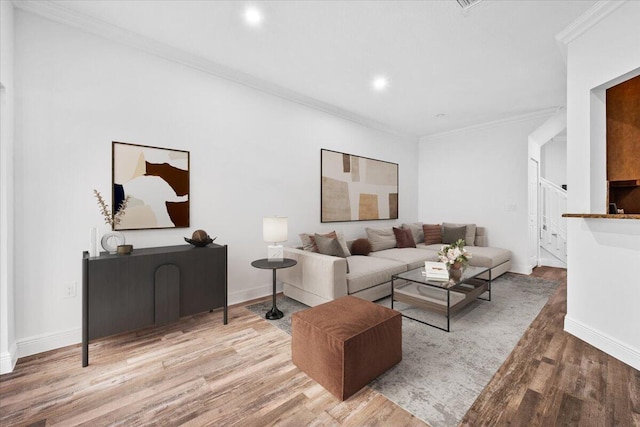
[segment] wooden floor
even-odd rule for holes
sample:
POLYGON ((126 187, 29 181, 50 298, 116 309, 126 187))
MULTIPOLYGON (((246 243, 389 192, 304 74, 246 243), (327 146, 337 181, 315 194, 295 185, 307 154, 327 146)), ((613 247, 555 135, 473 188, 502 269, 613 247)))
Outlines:
POLYGON ((338 400, 294 366, 291 361, 290 336, 243 307, 231 307, 229 314, 229 325, 223 326, 221 311, 185 318, 175 325, 97 340, 90 345, 90 366, 81 368, 81 346, 73 346, 20 359, 13 373, 0 376, 0 426, 27 425, 45 426, 106 425, 136 426, 141 425, 166 426, 180 425, 195 426, 341 426, 377 425, 382 426, 423 426, 427 425, 367 386, 345 402, 338 400))
POLYGON ((536 426, 640 426, 640 372, 563 331, 564 316, 566 312, 566 270, 546 267, 535 268, 533 275, 562 283, 521 339, 514 350, 464 417, 461 426, 502 425, 536 426))
MULTIPOLYGON (((81 346, 72 346, 20 359, 13 373, 0 376, 0 426, 27 425, 139 425, 336 426, 340 425, 421 426, 425 424, 368 387, 344 402, 340 402, 291 364, 290 336, 239 305, 230 309, 230 323, 223 327, 221 311, 183 319, 175 325, 95 341, 90 347, 90 367, 81 368, 81 346)), ((561 285, 464 418, 463 426, 512 425, 640 426, 640 373, 564 332, 562 328, 566 305, 566 270, 539 267, 534 272, 535 276, 561 281, 561 285)))

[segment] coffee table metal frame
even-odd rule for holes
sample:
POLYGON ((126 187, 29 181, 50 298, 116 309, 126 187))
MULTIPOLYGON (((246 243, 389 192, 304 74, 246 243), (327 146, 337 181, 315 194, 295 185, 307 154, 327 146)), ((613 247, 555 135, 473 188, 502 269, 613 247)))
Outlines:
POLYGON ((450 316, 475 299, 491 301, 491 286, 492 282, 491 269, 484 267, 467 266, 464 270, 459 281, 450 280, 447 282, 430 280, 422 275, 423 267, 392 275, 391 282, 391 308, 395 307, 393 300, 425 309, 441 312, 447 316, 447 327, 445 328, 402 314, 404 317, 450 333, 450 316), (394 282, 400 280, 405 282, 397 287, 403 286, 408 282, 416 283, 420 286, 425 286, 446 291, 446 305, 428 301, 424 300, 418 296, 414 297, 407 294, 395 292, 396 287, 394 282), (451 291, 466 295, 464 299, 451 306, 451 291), (488 272, 489 276, 488 280, 479 279, 478 276, 488 272), (479 298, 484 292, 488 292, 488 298, 479 298))

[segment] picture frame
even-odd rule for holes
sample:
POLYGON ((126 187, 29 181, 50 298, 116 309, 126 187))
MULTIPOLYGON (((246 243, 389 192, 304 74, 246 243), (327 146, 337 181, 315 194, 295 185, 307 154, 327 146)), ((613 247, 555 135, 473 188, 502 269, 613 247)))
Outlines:
POLYGON ((120 223, 114 226, 114 230, 132 230, 174 228, 188 228, 190 224, 190 153, 189 151, 112 141, 112 198, 114 214, 118 212, 125 201, 125 210, 120 223))
POLYGON ((321 223, 398 219, 399 185, 399 164, 321 148, 321 223))

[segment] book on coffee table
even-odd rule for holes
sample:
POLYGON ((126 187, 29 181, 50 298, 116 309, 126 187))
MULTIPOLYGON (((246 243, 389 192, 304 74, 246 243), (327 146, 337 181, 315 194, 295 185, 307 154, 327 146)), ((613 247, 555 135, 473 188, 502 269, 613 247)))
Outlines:
POLYGON ((441 262, 437 262, 425 261, 425 275, 427 279, 434 280, 440 280, 444 281, 449 280, 449 273, 445 263, 441 262))

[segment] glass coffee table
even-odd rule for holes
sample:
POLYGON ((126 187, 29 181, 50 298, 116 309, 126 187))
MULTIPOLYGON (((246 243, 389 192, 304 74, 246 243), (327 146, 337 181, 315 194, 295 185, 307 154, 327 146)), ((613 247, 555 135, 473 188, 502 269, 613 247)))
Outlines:
POLYGON ((484 267, 466 266, 459 280, 439 281, 429 279, 423 274, 424 268, 419 268, 398 274, 392 275, 391 286, 391 308, 394 308, 394 300, 408 305, 445 314, 447 319, 447 327, 445 328, 402 314, 405 317, 436 328, 450 332, 450 316, 455 313, 475 299, 491 301, 491 269, 484 267), (489 280, 478 279, 478 276, 488 272, 489 280), (479 297, 488 291, 488 299, 479 297))

